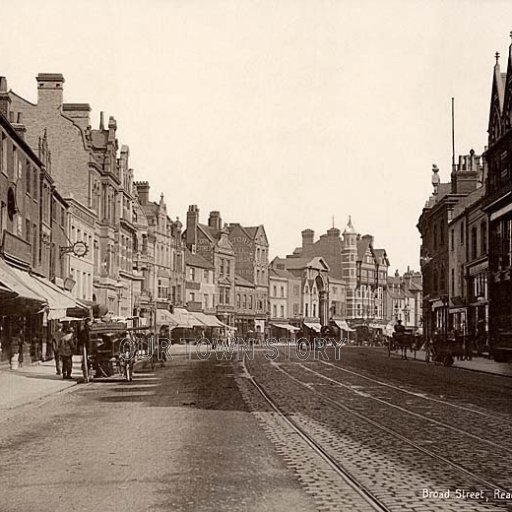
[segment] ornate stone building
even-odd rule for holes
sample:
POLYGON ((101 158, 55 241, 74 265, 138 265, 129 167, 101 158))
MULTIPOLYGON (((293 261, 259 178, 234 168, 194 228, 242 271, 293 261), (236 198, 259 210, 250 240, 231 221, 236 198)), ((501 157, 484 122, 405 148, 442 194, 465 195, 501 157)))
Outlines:
POLYGON ((185 247, 182 237, 182 225, 178 217, 174 221, 169 217, 163 194, 161 194, 159 202, 150 201, 149 197, 150 189, 149 183, 145 181, 135 182, 139 204, 147 220, 147 237, 143 233, 141 239, 142 244, 139 254, 139 261, 145 265, 144 278, 144 289, 150 288, 149 293, 153 301, 174 306, 183 306, 185 302, 185 247))
MULTIPOLYGON (((342 315, 347 319, 357 319, 369 321, 384 321, 386 280, 389 263, 385 249, 374 249, 373 236, 367 235, 362 236, 356 232, 350 218, 342 236, 339 229, 334 227, 330 229, 315 242, 314 237, 314 231, 307 229, 302 232, 302 246, 295 249, 292 255, 287 256, 287 259, 321 256, 329 266, 329 278, 333 278, 339 287, 345 288, 340 293, 338 299, 345 302, 333 306, 342 314, 336 312, 338 318, 342 315)), ((330 303, 331 309, 334 304, 330 303)))

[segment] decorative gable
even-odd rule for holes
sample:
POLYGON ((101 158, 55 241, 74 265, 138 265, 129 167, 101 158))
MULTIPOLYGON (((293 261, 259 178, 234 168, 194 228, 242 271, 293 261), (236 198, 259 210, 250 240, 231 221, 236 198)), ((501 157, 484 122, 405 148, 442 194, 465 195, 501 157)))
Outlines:
MULTIPOLYGON (((502 123, 502 132, 506 131, 511 127, 512 123, 512 55, 512 44, 509 49, 509 53, 507 67, 507 73, 505 81, 503 102, 502 123)), ((499 68, 498 64, 496 64, 495 68, 496 70, 496 65, 499 68)), ((491 106, 491 114, 492 112, 492 104, 491 106)), ((496 77, 496 71, 495 73, 495 79, 496 77)), ((493 88, 494 90, 494 83, 493 88)))
POLYGON ((498 61, 499 54, 497 52, 496 57, 497 61, 494 70, 489 118, 488 129, 489 138, 488 139, 489 145, 495 143, 501 136, 503 132, 502 120, 502 116, 504 96, 504 84, 498 61))

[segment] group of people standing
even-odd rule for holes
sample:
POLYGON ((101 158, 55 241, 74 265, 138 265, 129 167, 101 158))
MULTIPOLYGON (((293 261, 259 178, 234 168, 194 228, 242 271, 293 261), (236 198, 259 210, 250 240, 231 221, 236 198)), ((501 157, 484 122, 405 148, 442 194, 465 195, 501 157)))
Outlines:
POLYGON ((87 318, 77 334, 74 327, 68 325, 64 327, 60 323, 58 328, 52 336, 52 347, 54 355, 56 371, 57 376, 62 374, 63 379, 71 379, 72 367, 72 357, 76 352, 78 345, 88 347, 89 343, 89 319, 87 318))

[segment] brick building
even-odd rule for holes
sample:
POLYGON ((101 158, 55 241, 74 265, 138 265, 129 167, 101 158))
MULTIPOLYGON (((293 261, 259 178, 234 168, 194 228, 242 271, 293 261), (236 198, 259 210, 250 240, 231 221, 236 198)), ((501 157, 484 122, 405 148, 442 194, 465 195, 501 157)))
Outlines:
MULTIPOLYGON (((69 277, 76 283, 72 293, 77 297, 93 300, 99 295, 93 290, 94 263, 98 257, 103 262, 103 256, 95 253, 100 250, 96 220, 100 211, 101 167, 91 156, 87 134, 90 129, 89 116, 91 110, 89 104, 67 104, 63 102, 63 89, 64 79, 61 74, 49 74, 41 73, 36 77, 38 97, 35 104, 10 91, 9 95, 12 101, 12 107, 15 112, 21 112, 27 129, 27 141, 32 148, 37 148, 41 137, 45 134, 52 157, 52 177, 62 197, 69 203, 70 233, 73 242, 78 241, 88 244, 87 259, 73 258, 72 273, 69 277)), ((116 290, 113 286, 111 295, 116 296, 116 290)), ((113 301, 115 307, 115 297, 113 301)))
POLYGON ((70 296, 51 283, 50 279, 55 281, 68 273, 68 255, 60 249, 68 249, 67 224, 67 204, 56 190, 51 174, 51 156, 44 133, 37 143, 37 149, 33 150, 25 140, 26 129, 22 122, 21 114, 17 113, 15 122, 5 78, 1 77, 0 82, 0 338, 3 347, 17 332, 25 340, 27 348, 32 346, 30 354, 35 361, 45 356, 47 342, 51 334, 52 321, 65 317, 68 309, 78 305, 70 296))
POLYGON ((389 263, 385 249, 374 249, 373 236, 367 235, 362 236, 356 232, 350 218, 342 236, 339 229, 332 227, 315 242, 314 237, 314 231, 307 229, 302 232, 302 246, 295 249, 292 255, 287 256, 287 259, 317 256, 323 258, 329 267, 329 278, 333 278, 340 288, 340 300, 345 302, 334 306, 348 319, 371 321, 384 321, 386 280, 389 263))
POLYGON ((214 279, 216 286, 216 295, 215 302, 216 314, 223 323, 232 327, 235 325, 235 251, 229 239, 229 230, 222 225, 222 220, 219 212, 215 211, 210 212, 207 225, 199 223, 199 208, 195 205, 190 205, 187 214, 187 223, 183 238, 189 251, 193 254, 197 253, 213 265, 214 269, 214 279))
MULTIPOLYGON (((426 203, 417 225, 421 235, 420 261, 422 266, 423 284, 423 307, 424 333, 427 339, 431 339, 436 335, 446 337, 451 328, 449 312, 451 307, 456 308, 461 306, 450 300, 450 279, 451 275, 450 258, 449 224, 453 218, 453 212, 459 201, 475 190, 477 186, 479 177, 482 171, 481 158, 472 151, 464 162, 470 162, 466 165, 454 166, 451 176, 451 181, 443 184, 438 176, 439 170, 434 164, 432 181, 433 187, 433 194, 426 203)), ((457 233, 453 232, 454 247, 458 247, 465 251, 467 240, 465 225, 460 225, 457 233)), ((460 263, 452 263, 453 274, 460 273, 460 263), (459 266, 456 273, 454 265, 459 266)))
POLYGON ((216 288, 214 280, 214 265, 198 254, 194 254, 186 248, 185 250, 186 278, 185 285, 187 307, 195 311, 200 311, 208 314, 215 313, 215 302, 216 288))
POLYGON ((264 333, 267 326, 268 314, 269 280, 269 245, 264 226, 244 227, 237 223, 231 223, 227 226, 230 241, 235 253, 235 274, 254 286, 254 303, 253 316, 249 328, 257 333, 264 333))

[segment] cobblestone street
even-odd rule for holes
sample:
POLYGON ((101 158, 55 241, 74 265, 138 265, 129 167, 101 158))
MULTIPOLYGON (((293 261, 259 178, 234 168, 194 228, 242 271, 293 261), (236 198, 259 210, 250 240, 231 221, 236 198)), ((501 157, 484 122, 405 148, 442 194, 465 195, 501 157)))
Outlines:
POLYGON ((387 357, 379 348, 343 348, 337 361, 331 348, 326 351, 329 360, 298 360, 294 354, 281 354, 274 360, 267 360, 265 350, 257 349, 253 357, 233 357, 213 352, 208 359, 200 360, 194 350, 188 355, 183 350, 162 368, 137 368, 133 383, 111 380, 72 387, 67 393, 5 411, 0 423, 1 486, 5 511, 124 510, 239 510, 360 511, 374 510, 463 511, 510 510, 511 500, 495 498, 498 493, 512 488, 508 463, 512 449, 510 424, 512 379, 387 357))

